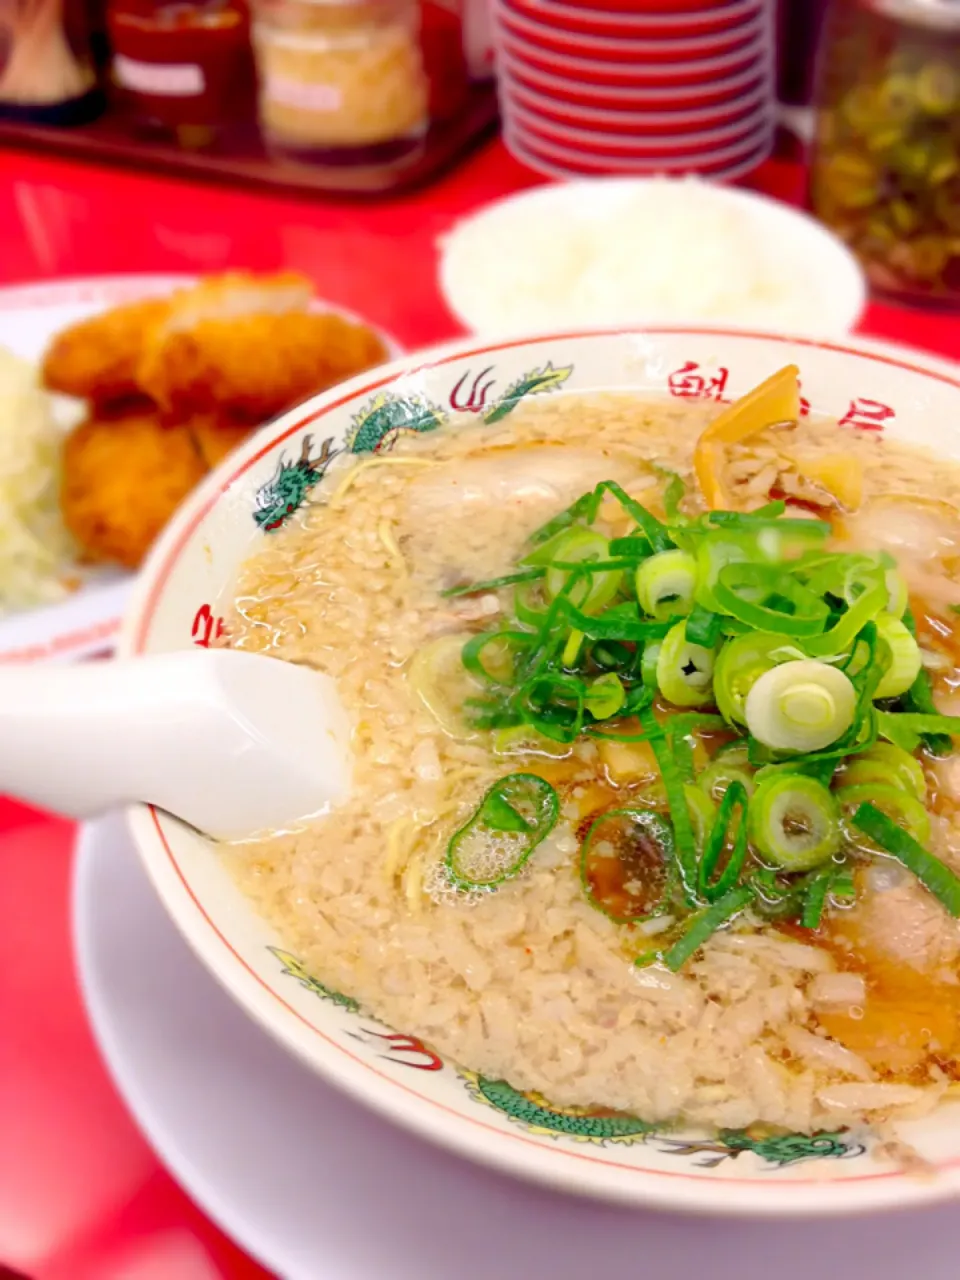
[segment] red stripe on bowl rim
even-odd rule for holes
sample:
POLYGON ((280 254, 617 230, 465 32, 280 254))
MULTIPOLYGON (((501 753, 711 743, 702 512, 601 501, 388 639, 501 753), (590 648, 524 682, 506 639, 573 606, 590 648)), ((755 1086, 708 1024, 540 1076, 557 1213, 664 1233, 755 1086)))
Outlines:
POLYGON ((722 152, 749 140, 757 141, 762 131, 771 130, 775 124, 774 113, 762 105, 747 117, 711 130, 695 131, 680 134, 652 130, 640 136, 588 127, 582 128, 556 122, 534 111, 510 102, 508 94, 502 101, 505 122, 519 135, 531 135, 554 145, 572 148, 575 152, 594 155, 672 157, 695 155, 711 155, 718 149, 722 152))
POLYGON ((530 143, 504 132, 504 142, 507 150, 519 161, 543 176, 563 181, 576 178, 681 176, 692 175, 704 177, 716 182, 732 183, 754 172, 769 156, 772 150, 772 137, 754 150, 742 153, 728 161, 719 162, 707 160, 692 162, 688 157, 675 164, 662 161, 654 161, 647 163, 620 163, 607 157, 599 158, 548 155, 541 152, 535 143, 530 143))
POLYGON ((634 64, 601 61, 564 55, 540 49, 521 38, 501 31, 499 50, 515 64, 555 73, 559 71, 601 86, 645 88, 693 85, 708 87, 717 75, 751 71, 760 76, 772 66, 773 53, 771 44, 760 36, 749 46, 718 58, 700 60, 692 59, 677 63, 634 64))
POLYGON ((501 73, 559 102, 569 102, 586 106, 614 110, 655 108, 661 110, 669 103, 682 102, 684 109, 698 109, 702 106, 735 102, 743 91, 762 87, 773 93, 772 64, 766 67, 752 67, 731 76, 714 78, 704 83, 688 85, 659 85, 652 87, 601 85, 586 83, 577 76, 551 73, 531 66, 502 49, 498 58, 501 73))
POLYGON ((502 0, 505 8, 531 20, 547 22, 555 28, 578 33, 642 39, 692 37, 714 30, 723 30, 750 18, 764 7, 765 0, 735 0, 709 7, 674 13, 601 10, 593 7, 581 9, 567 3, 559 3, 554 0, 502 0))
POLYGON ((691 38, 671 38, 663 37, 641 40, 620 36, 606 37, 570 32, 544 21, 533 20, 514 13, 502 0, 497 0, 495 12, 502 40, 512 36, 524 39, 541 49, 571 56, 583 56, 619 62, 647 61, 652 62, 676 62, 717 57, 743 48, 770 29, 764 10, 760 10, 736 27, 703 36, 691 38))
POLYGON ((766 149, 766 155, 772 149, 775 127, 772 123, 766 123, 724 148, 672 152, 664 155, 633 156, 620 150, 607 154, 573 144, 557 143, 517 127, 508 118, 504 123, 504 138, 507 145, 518 143, 539 158, 561 164, 568 163, 586 166, 586 174, 618 173, 623 176, 638 174, 698 172, 708 174, 726 173, 727 167, 766 149))
POLYGON ((635 128, 640 134, 662 132, 678 133, 699 132, 745 119, 767 104, 773 110, 773 93, 770 87, 759 83, 749 94, 733 99, 728 103, 687 110, 657 112, 638 109, 596 109, 562 101, 529 87, 504 68, 501 72, 499 84, 501 103, 506 100, 533 111, 538 115, 571 126, 625 132, 635 128))

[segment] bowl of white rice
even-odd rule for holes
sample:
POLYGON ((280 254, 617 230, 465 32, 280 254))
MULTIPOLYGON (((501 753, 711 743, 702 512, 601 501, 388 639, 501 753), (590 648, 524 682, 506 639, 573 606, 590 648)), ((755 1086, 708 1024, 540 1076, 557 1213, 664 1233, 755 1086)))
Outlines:
POLYGON ((449 309, 465 329, 486 337, 551 327, 708 323, 838 337, 855 328, 867 301, 865 278, 856 259, 838 238, 810 216, 769 197, 693 178, 672 179, 595 179, 541 186, 484 206, 455 225, 439 244, 439 283, 449 309))

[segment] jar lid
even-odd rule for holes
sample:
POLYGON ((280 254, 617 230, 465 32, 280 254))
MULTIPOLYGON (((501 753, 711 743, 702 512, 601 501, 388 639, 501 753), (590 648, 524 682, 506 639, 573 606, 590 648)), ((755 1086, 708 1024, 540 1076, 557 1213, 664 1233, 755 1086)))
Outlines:
POLYGON ((960 0, 868 0, 869 6, 884 15, 899 21, 941 30, 960 30, 960 0))

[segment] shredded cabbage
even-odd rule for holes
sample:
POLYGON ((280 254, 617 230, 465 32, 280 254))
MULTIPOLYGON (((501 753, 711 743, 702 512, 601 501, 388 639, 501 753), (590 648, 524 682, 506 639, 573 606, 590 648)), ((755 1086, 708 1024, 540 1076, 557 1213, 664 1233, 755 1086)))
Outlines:
POLYGON ((73 549, 60 513, 58 495, 62 433, 55 420, 50 399, 40 386, 35 367, 0 347, 0 615, 61 599, 71 588, 69 572, 73 549))

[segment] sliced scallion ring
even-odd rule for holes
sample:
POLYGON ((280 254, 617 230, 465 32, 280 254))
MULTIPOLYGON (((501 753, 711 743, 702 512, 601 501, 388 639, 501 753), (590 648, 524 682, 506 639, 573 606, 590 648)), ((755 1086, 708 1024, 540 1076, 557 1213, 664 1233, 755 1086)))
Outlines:
POLYGON ((636 594, 641 607, 645 613, 659 620, 688 614, 692 606, 697 579, 697 565, 693 556, 681 550, 670 550, 655 555, 644 561, 636 571, 635 580, 636 594))
POLYGON ((472 815, 452 836, 447 847, 445 863, 448 878, 453 886, 461 890, 492 889, 519 874, 535 849, 553 829, 559 814, 559 800, 553 787, 537 775, 517 772, 502 778, 491 786, 472 815))
POLYGON ((804 586, 781 566, 755 563, 728 563, 720 571, 713 590, 720 609, 756 629, 798 637, 812 637, 821 634, 830 611, 823 599, 804 586))
POLYGON ((696 599, 705 609, 718 612, 720 606, 715 594, 715 586, 724 567, 730 564, 746 562, 755 557, 756 552, 747 536, 717 531, 702 538, 696 551, 697 571, 697 584, 696 599))
POLYGON ((742 763, 726 754, 716 758, 698 775, 697 782, 698 786, 717 803, 721 801, 729 786, 735 781, 742 785, 748 797, 752 795, 755 788, 754 771, 747 765, 745 748, 742 763))
POLYGON ((694 837, 695 846, 698 851, 702 850, 716 819, 716 806, 707 792, 692 784, 685 784, 683 789, 694 837))
MULTIPOLYGON (((911 792, 896 786, 889 786, 875 783, 840 787, 834 796, 848 820, 862 804, 870 804, 895 822, 920 844, 925 844, 929 841, 931 830, 930 818, 924 806, 911 792)), ((876 846, 855 831, 851 831, 849 824, 846 820, 844 826, 848 840, 861 851, 871 853, 877 851, 876 846)))
POLYGON ((820 750, 837 741, 853 722, 857 701, 856 689, 850 679, 839 669, 814 660, 788 661, 768 671, 757 679, 747 696, 744 709, 747 726, 755 739, 772 750, 806 753, 820 750))
POLYGON ((910 689, 920 672, 922 665, 922 656, 916 640, 902 621, 887 613, 880 613, 875 620, 877 629, 880 651, 886 658, 888 665, 874 694, 874 698, 890 698, 899 696, 910 689))
POLYGON ((580 859, 580 877, 584 893, 590 904, 620 924, 645 919, 667 908, 670 885, 677 883, 674 838, 669 822, 652 810, 637 808, 606 811, 593 822, 581 846, 580 859))
POLYGON ((769 776, 759 783, 750 802, 747 817, 750 843, 767 862, 791 872, 808 871, 826 862, 839 850, 841 842, 840 810, 837 801, 828 789, 812 778, 801 774, 787 773, 769 776))
POLYGON ((528 626, 538 630, 543 626, 547 617, 548 604, 544 597, 542 581, 531 581, 518 584, 514 593, 514 611, 518 620, 528 626))
MULTIPOLYGON (((609 541, 592 529, 575 527, 557 536, 551 543, 553 554, 552 559, 568 564, 588 563, 609 559, 609 541)), ((619 590, 622 574, 620 569, 596 572, 575 585, 570 597, 571 603, 589 615, 598 612, 613 600, 619 590)), ((568 582, 571 570, 559 568, 551 564, 547 568, 544 584, 545 594, 551 601, 559 596, 568 582)))
POLYGON ((641 660, 641 679, 644 686, 652 690, 658 690, 657 671, 659 656, 662 645, 662 641, 650 641, 644 647, 641 660))
POLYGON ((885 582, 888 593, 888 600, 885 612, 898 619, 903 617, 908 605, 908 589, 906 581, 899 569, 895 567, 885 570, 885 582))
POLYGON ((626 701, 626 694, 622 683, 615 673, 609 672, 595 679, 589 684, 584 700, 586 708, 596 720, 610 719, 618 714, 626 701))
POLYGON ((691 643, 686 639, 686 622, 679 622, 667 633, 662 642, 657 661, 657 683, 665 699, 678 706, 698 706, 710 701, 712 694, 711 686, 715 657, 715 651, 691 643))
POLYGON ((890 743, 878 743, 869 750, 852 757, 846 765, 840 780, 843 786, 855 786, 871 783, 906 788, 921 802, 925 801, 927 793, 926 779, 920 762, 903 748, 890 743))
POLYGON ((732 638, 722 648, 717 659, 713 680, 714 693, 718 709, 728 722, 741 725, 745 723, 745 702, 748 694, 758 678, 778 664, 777 652, 783 650, 787 643, 783 636, 761 632, 732 638))

